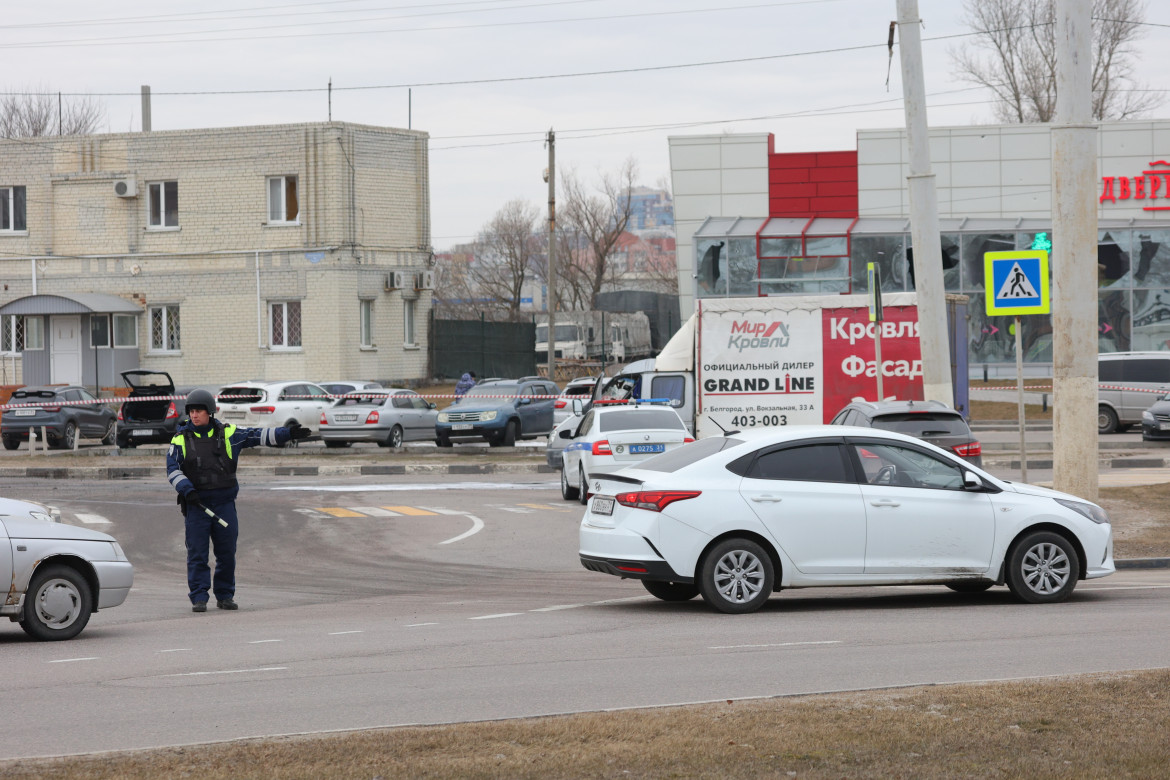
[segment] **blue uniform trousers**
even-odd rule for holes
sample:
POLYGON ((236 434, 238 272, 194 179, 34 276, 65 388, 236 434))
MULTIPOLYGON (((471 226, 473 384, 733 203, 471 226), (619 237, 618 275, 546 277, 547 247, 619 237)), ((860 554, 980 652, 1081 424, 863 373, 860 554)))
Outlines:
POLYGON ((193 506, 188 508, 185 521, 189 596, 192 603, 207 602, 208 592, 212 588, 217 600, 233 599, 235 590, 235 562, 238 534, 238 520, 234 501, 216 503, 203 498, 204 504, 229 524, 226 528, 206 514, 203 510, 193 506), (209 564, 209 546, 213 548, 216 562, 213 582, 209 564))

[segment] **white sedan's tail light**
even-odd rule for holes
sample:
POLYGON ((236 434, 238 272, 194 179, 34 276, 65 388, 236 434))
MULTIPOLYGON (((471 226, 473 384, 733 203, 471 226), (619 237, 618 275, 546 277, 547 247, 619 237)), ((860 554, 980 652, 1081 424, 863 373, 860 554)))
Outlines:
POLYGON ((697 497, 701 495, 701 491, 639 491, 617 494, 616 501, 624 506, 643 509, 656 512, 660 512, 672 503, 697 497))

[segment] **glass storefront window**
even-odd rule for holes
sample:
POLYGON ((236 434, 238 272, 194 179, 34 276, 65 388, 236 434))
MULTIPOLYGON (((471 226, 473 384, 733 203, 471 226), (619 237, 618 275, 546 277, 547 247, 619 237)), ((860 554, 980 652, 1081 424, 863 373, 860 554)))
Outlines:
POLYGON ((729 240, 728 246, 729 286, 728 294, 732 296, 755 296, 759 294, 757 284, 758 262, 755 252, 755 239, 738 238, 729 240))
POLYGON ((1098 263, 1098 287, 1130 287, 1131 271, 1131 246, 1132 232, 1128 230, 1119 230, 1110 229, 1099 231, 1097 255, 1098 263))
POLYGON ((1124 290, 1099 292, 1098 321, 1098 353, 1122 351, 1130 351, 1130 293, 1124 290))
POLYGON ((760 238, 760 254, 762 258, 783 258, 802 255, 801 240, 799 236, 779 238, 760 238))
POLYGON ((728 263, 725 251, 727 240, 703 240, 696 243, 696 297, 726 296, 728 285, 728 263))
POLYGON ((906 241, 904 235, 875 235, 853 236, 851 243, 851 266, 852 292, 857 293, 868 292, 868 281, 867 270, 869 262, 875 262, 880 269, 882 291, 896 292, 905 290, 905 261, 904 248, 906 241))
MULTIPOLYGON (((968 305, 969 365, 973 367, 980 364, 1015 363, 1015 318, 1007 316, 988 316, 986 312, 985 293, 972 291, 968 305)), ((1024 363, 1051 363, 1052 328, 1050 318, 1044 315, 1021 316, 1021 342, 1024 363)))
POLYGON ((1131 349, 1137 351, 1161 351, 1170 350, 1170 289, 1133 290, 1133 301, 1131 349))
POLYGON ((1137 266, 1133 273, 1133 287, 1160 288, 1170 287, 1170 230, 1137 230, 1134 242, 1134 249, 1137 255, 1137 266))
POLYGON ((999 233, 983 234, 964 234, 961 239, 963 276, 962 283, 964 290, 980 290, 984 289, 985 261, 984 257, 987 252, 1015 251, 1015 234, 999 233))

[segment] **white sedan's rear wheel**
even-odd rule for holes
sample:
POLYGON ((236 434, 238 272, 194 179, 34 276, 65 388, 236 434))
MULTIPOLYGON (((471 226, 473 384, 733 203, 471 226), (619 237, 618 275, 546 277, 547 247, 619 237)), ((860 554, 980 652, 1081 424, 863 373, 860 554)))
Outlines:
POLYGON ((560 475, 562 498, 567 501, 577 500, 579 496, 579 487, 570 486, 567 473, 567 468, 562 467, 560 475))
POLYGON ((748 539, 730 538, 716 545, 706 556, 700 570, 699 587, 704 600, 712 607, 724 613, 739 614, 757 611, 772 594, 774 574, 770 555, 758 544, 748 539))

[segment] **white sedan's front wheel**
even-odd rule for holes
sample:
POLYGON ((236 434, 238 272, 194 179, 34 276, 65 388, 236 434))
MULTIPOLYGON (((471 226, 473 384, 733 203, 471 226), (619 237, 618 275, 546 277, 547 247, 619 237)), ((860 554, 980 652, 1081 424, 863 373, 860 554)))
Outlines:
POLYGON ((1079 575, 1079 558, 1073 545, 1064 537, 1050 531, 1038 531, 1023 538, 1013 547, 1009 555, 1005 579, 1012 593, 1021 600, 1030 603, 1049 603, 1063 601, 1071 594, 1076 585, 1079 575))

